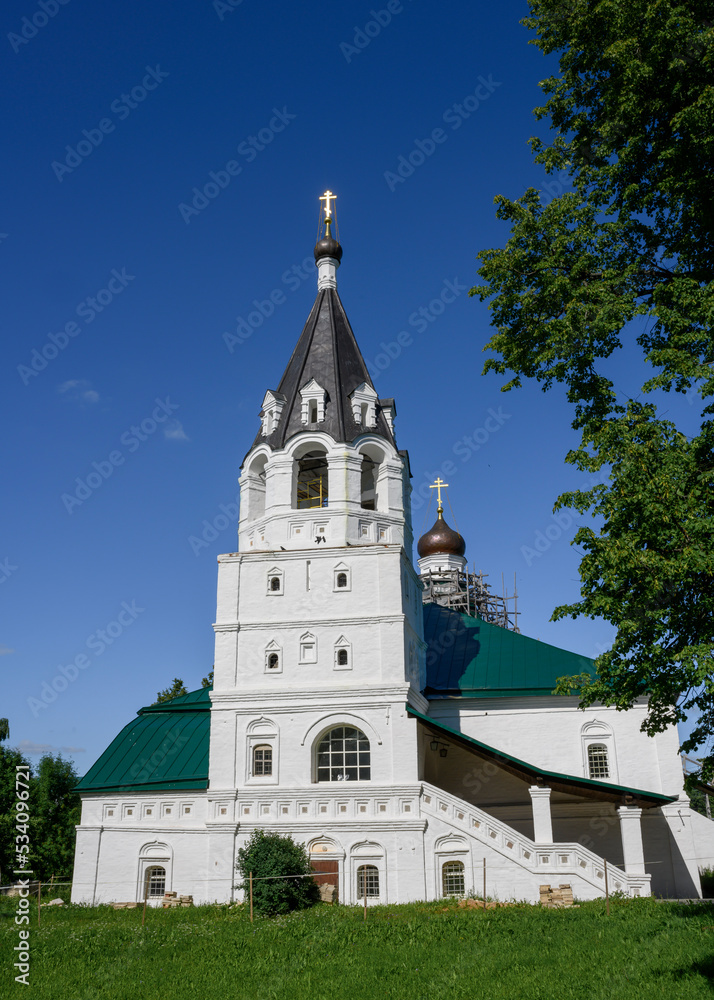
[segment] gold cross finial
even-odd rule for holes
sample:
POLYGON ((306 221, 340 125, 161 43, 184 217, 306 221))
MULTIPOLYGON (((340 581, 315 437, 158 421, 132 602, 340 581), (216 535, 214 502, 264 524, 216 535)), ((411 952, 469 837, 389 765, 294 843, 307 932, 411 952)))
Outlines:
POLYGON ((318 199, 325 202, 325 208, 324 206, 325 215, 325 219, 330 219, 332 215, 331 208, 331 202, 336 200, 336 196, 329 189, 318 199))
POLYGON ((437 489, 438 503, 437 512, 439 513, 443 512, 443 508, 441 500, 441 489, 448 487, 449 484, 445 483, 441 478, 442 477, 437 477, 435 483, 428 488, 433 489, 437 489))

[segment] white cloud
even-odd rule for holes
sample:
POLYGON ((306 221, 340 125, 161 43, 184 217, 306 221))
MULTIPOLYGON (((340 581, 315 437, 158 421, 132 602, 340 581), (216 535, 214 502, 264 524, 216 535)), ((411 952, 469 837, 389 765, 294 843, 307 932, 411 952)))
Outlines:
POLYGON ((54 752, 56 748, 47 744, 40 744, 27 740, 22 740, 16 747, 23 753, 31 755, 54 752))
POLYGON ((190 441, 185 432, 182 423, 178 420, 174 419, 164 428, 164 437, 170 440, 187 441, 190 441))
POLYGON ((16 651, 4 645, 0 645, 0 656, 12 654, 16 651))
POLYGON ((70 754, 86 752, 85 748, 72 747, 70 746, 57 747, 47 744, 41 744, 28 740, 23 740, 16 746, 22 753, 30 755, 36 755, 48 753, 55 754, 59 752, 70 754))
POLYGON ((58 386, 58 392, 67 398, 79 403, 94 404, 98 402, 100 398, 99 392, 91 388, 91 383, 86 380, 71 379, 66 381, 58 386))

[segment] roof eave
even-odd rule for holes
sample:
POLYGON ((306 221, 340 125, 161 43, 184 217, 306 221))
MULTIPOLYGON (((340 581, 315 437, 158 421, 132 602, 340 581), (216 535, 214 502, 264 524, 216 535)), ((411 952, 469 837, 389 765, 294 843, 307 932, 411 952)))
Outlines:
POLYGON ((553 789, 568 794, 577 794, 601 800, 651 808, 677 801, 678 796, 667 796, 662 794, 550 771, 541 768, 507 754, 419 713, 407 703, 407 713, 443 733, 448 734, 451 739, 469 751, 495 762, 506 771, 523 780, 527 780, 534 784, 544 784, 553 789))

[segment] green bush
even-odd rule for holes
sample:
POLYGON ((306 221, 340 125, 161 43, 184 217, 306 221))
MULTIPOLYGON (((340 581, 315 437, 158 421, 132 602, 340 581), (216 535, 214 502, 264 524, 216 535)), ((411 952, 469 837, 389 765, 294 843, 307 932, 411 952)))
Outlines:
POLYGON ((256 830, 244 848, 239 849, 236 867, 244 880, 236 887, 243 890, 247 902, 249 889, 249 873, 253 874, 253 906, 256 913, 267 916, 271 916, 309 907, 319 901, 320 895, 318 887, 312 876, 310 861, 305 846, 294 842, 292 837, 256 830))

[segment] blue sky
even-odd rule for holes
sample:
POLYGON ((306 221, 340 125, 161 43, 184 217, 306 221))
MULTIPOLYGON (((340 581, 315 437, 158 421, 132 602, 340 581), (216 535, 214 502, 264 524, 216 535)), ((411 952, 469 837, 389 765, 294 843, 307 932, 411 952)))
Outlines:
MULTIPOLYGON (((519 24, 526 4, 403 2, 317 5, 186 0, 90 4, 87 0, 10 0, 3 6, 2 115, 8 151, 0 166, 5 205, 0 221, 3 280, 4 534, 0 559, 2 714, 10 717, 12 744, 62 749, 83 773, 123 725, 177 675, 192 689, 212 667, 217 554, 236 549, 235 504, 240 463, 256 432, 262 394, 276 385, 314 300, 317 276, 310 260, 318 219, 318 194, 335 190, 344 259, 338 277, 341 296, 380 395, 396 397, 398 445, 409 450, 414 478, 416 535, 430 525, 419 489, 441 472, 470 560, 496 583, 517 573, 522 632, 593 657, 608 645, 613 630, 603 621, 548 622, 553 608, 578 596, 578 554, 569 545, 576 523, 556 525, 551 509, 557 493, 588 481, 562 461, 576 440, 562 390, 544 394, 534 385, 503 395, 497 376, 480 376, 489 329, 488 308, 465 293, 477 281, 475 253, 506 241, 507 229, 495 219, 493 198, 549 182, 532 162, 526 140, 538 129, 531 110, 541 102, 538 84, 552 69, 519 24), (50 704, 47 691, 60 676, 67 684, 50 704)), ((609 366, 622 393, 634 394, 641 383, 637 354, 627 344, 609 366)), ((684 429, 696 426, 694 408, 680 397, 665 402, 684 429)))

